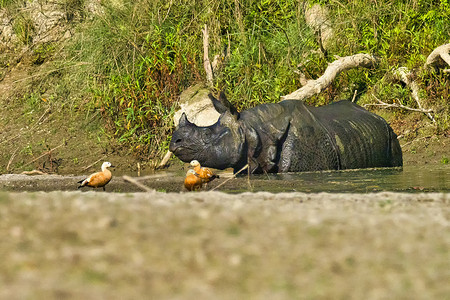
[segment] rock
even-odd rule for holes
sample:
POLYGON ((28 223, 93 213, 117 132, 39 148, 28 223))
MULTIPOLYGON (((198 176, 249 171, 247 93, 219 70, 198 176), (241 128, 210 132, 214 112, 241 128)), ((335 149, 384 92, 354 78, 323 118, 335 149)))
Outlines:
POLYGON ((189 121, 199 126, 209 126, 217 122, 220 115, 215 109, 208 95, 210 91, 204 84, 198 84, 188 88, 180 96, 180 109, 174 113, 174 123, 176 127, 183 112, 185 113, 189 121))

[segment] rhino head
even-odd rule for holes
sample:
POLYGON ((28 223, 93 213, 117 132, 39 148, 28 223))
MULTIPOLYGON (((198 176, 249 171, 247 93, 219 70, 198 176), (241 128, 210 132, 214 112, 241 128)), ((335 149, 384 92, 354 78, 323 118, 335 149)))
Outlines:
POLYGON ((199 161, 201 165, 219 169, 224 169, 228 167, 239 167, 245 158, 245 137, 239 121, 239 114, 221 94, 220 101, 209 95, 217 111, 221 114, 217 122, 210 126, 198 126, 188 120, 184 112, 180 118, 179 123, 172 135, 171 142, 169 148, 179 159, 185 162, 189 162, 195 159, 199 161))

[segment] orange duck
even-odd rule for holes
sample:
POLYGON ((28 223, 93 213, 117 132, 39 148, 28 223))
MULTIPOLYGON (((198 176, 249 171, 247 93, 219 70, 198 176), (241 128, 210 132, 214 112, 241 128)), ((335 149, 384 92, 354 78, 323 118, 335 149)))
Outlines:
POLYGON ((196 170, 190 169, 187 172, 186 177, 184 183, 185 188, 189 191, 193 191, 198 190, 202 188, 202 180, 195 171, 196 170))
POLYGON ((105 192, 105 187, 109 182, 111 180, 112 176, 111 172, 108 169, 108 167, 113 167, 110 162, 104 162, 101 167, 102 171, 92 174, 88 177, 78 182, 81 185, 77 188, 81 188, 85 186, 96 188, 102 187, 105 192))
POLYGON ((194 160, 190 162, 190 164, 193 168, 194 166, 194 170, 202 180, 203 183, 207 183, 218 177, 218 176, 213 173, 210 169, 205 167, 201 167, 200 163, 196 160, 194 160))

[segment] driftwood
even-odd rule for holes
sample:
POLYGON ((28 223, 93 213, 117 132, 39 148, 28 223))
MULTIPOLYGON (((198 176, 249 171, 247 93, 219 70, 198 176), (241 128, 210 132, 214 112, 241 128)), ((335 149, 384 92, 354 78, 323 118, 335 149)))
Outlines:
POLYGON ((41 171, 37 170, 34 170, 30 171, 24 171, 20 174, 27 175, 31 175, 29 176, 38 175, 48 175, 48 173, 45 173, 41 171))
POLYGON ((400 81, 405 83, 411 90, 413 99, 415 100, 419 108, 419 110, 427 115, 433 123, 437 123, 436 122, 434 118, 431 114, 432 110, 428 110, 424 109, 421 103, 422 102, 420 98, 420 90, 419 86, 416 81, 412 80, 413 75, 411 71, 407 70, 409 69, 405 67, 401 67, 393 71, 393 73, 395 78, 400 81))
MULTIPOLYGON (((444 66, 446 65, 450 66, 450 44, 444 44, 434 49, 431 53, 427 58, 425 65, 425 68, 444 66)), ((448 68, 443 70, 443 72, 450 73, 450 69, 448 68)))
POLYGON ((308 98, 319 93, 329 86, 333 81, 337 75, 346 70, 358 67, 363 67, 368 68, 376 66, 378 64, 378 60, 375 56, 368 54, 356 54, 356 55, 344 57, 340 58, 333 62, 329 64, 323 75, 319 78, 315 80, 310 80, 301 88, 297 90, 290 94, 281 97, 281 100, 292 99, 299 100, 303 100, 308 98))
POLYGON ((157 169, 161 169, 166 167, 167 166, 170 159, 172 155, 172 152, 168 150, 167 152, 160 163, 157 167, 157 169))

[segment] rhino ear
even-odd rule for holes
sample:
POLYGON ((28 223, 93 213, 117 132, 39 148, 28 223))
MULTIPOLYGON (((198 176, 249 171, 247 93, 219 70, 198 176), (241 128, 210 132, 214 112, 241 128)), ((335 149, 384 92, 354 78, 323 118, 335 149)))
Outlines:
POLYGON ((239 127, 239 124, 237 116, 232 114, 230 111, 226 111, 225 113, 221 114, 218 120, 218 122, 221 126, 222 125, 226 126, 230 128, 234 128, 239 127))
POLYGON ((183 112, 181 116, 179 121, 179 125, 180 127, 183 126, 189 125, 190 123, 187 118, 186 114, 183 112))
POLYGON ((219 101, 226 107, 227 107, 230 112, 234 115, 238 117, 239 115, 238 111, 237 110, 228 100, 223 90, 222 90, 219 95, 219 101))
POLYGON ((227 107, 224 105, 210 93, 209 92, 208 96, 212 102, 214 107, 218 113, 222 114, 226 112, 229 111, 227 107))
POLYGON ((224 92, 222 91, 219 96, 219 99, 216 99, 211 93, 208 95, 211 100, 213 104, 215 109, 221 114, 226 113, 224 112, 229 112, 234 115, 238 117, 239 115, 236 108, 228 101, 226 97, 224 92))

